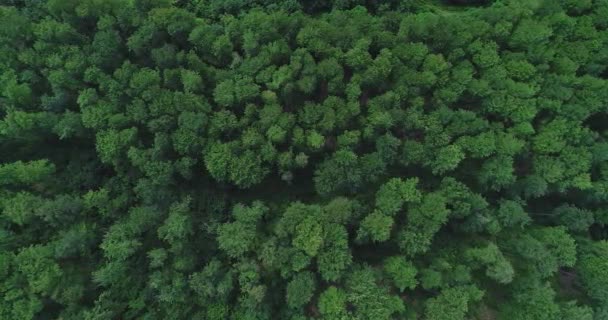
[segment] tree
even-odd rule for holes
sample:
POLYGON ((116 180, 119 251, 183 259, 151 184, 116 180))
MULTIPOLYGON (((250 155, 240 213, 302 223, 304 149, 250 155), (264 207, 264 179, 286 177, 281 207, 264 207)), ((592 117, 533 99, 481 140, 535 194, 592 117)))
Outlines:
POLYGON ((477 265, 486 267, 486 275, 500 283, 511 283, 514 277, 515 272, 511 264, 504 256, 498 247, 494 244, 489 244, 485 247, 481 248, 472 248, 467 250, 466 254, 468 259, 472 259, 475 263, 472 265, 477 265))
POLYGON ((517 28, 514 31, 511 37, 509 44, 514 47, 520 47, 532 46, 541 42, 545 40, 552 35, 553 32, 549 26, 542 22, 534 21, 528 18, 521 21, 517 28))
POLYGON ((523 227, 529 223, 531 219, 518 202, 510 200, 506 200, 501 202, 497 211, 497 214, 501 224, 507 227, 523 227))
POLYGON ((606 265, 608 261, 606 258, 606 253, 608 249, 608 243, 604 241, 590 244, 585 253, 583 253, 579 260, 577 269, 580 270, 580 275, 585 289, 589 296, 603 303, 608 302, 608 292, 606 284, 608 278, 606 275, 606 265))
POLYGON ((312 273, 308 272, 302 272, 304 273, 299 273, 288 283, 287 288, 287 303, 289 307, 293 308, 297 308, 301 307, 309 302, 312 297, 316 287, 315 280, 312 273))
POLYGON ((267 173, 267 169, 263 165, 263 161, 260 155, 255 153, 251 150, 247 150, 238 155, 239 149, 236 144, 215 144, 210 147, 209 151, 204 154, 206 167, 210 174, 217 180, 221 182, 231 182, 240 187, 246 188, 261 181, 267 173))
POLYGON ((376 207, 385 214, 392 215, 399 211, 405 202, 418 202, 421 198, 420 192, 415 188, 418 183, 418 179, 416 178, 409 179, 405 181, 397 178, 393 178, 381 186, 381 187, 376 194, 376 207))
POLYGON ((560 315, 559 305, 554 302, 555 293, 551 287, 547 284, 539 286, 533 287, 521 292, 516 293, 512 302, 504 306, 501 312, 501 316, 507 318, 530 319, 557 319, 560 315))
POLYGON ((324 317, 329 318, 338 318, 343 316, 347 314, 346 307, 346 295, 341 289, 331 286, 322 293, 319 298, 319 311, 324 317))
POLYGON ((229 256, 236 258, 240 257, 254 247, 257 234, 256 230, 258 222, 265 213, 267 209, 262 203, 256 202, 250 207, 246 207, 240 204, 235 206, 232 213, 236 221, 223 224, 219 226, 217 237, 219 248, 226 252, 229 256))
POLYGON ((52 259, 53 255, 52 247, 48 246, 31 246, 20 251, 15 257, 16 269, 23 275, 32 291, 43 296, 50 296, 58 285, 62 275, 62 271, 57 263, 52 259))
POLYGON ((364 319, 390 319, 392 315, 403 312, 405 308, 402 301, 396 296, 389 295, 385 288, 379 287, 376 283, 376 276, 370 267, 363 267, 357 269, 352 273, 347 281, 347 299, 355 308, 355 315, 364 319))
POLYGON ((104 131, 97 134, 97 138, 96 149, 98 150, 101 160, 106 163, 111 163, 117 165, 121 159, 121 157, 136 139, 137 132, 136 128, 121 130, 122 131, 110 130, 104 131))
POLYGON ((163 225, 158 228, 159 238, 164 240, 175 246, 192 234, 193 232, 189 214, 189 206, 192 199, 186 198, 181 202, 173 204, 170 209, 169 214, 163 225))
POLYGON ((439 150, 437 156, 432 164, 433 172, 439 174, 449 171, 457 167, 461 160, 463 160, 465 155, 462 151, 459 146, 455 145, 451 145, 443 148, 439 150))
POLYGON ((345 150, 339 150, 331 156, 332 157, 324 161, 315 172, 314 180, 316 189, 319 194, 324 195, 341 191, 353 191, 360 187, 360 185, 363 179, 361 169, 359 165, 359 159, 356 154, 351 151, 345 150))
POLYGON ((426 252, 430 246, 434 235, 447 220, 449 211, 446 207, 446 199, 438 193, 429 193, 424 196, 421 203, 408 212, 408 219, 409 223, 401 232, 399 236, 399 247, 408 255, 413 255, 426 252))
POLYGON ((4 164, 0 165, 0 174, 2 185, 9 185, 14 184, 29 185, 36 182, 40 182, 49 177, 53 173, 55 172, 55 166, 47 160, 37 160, 25 163, 21 161, 17 161, 12 163, 4 164))
POLYGON ((592 320, 594 317, 594 313, 592 309, 586 306, 581 306, 577 305, 576 301, 570 301, 561 305, 562 319, 575 319, 592 320))
POLYGON ((322 244, 323 240, 322 235, 322 228, 320 224, 311 218, 307 218, 295 227, 295 234, 293 239, 293 243, 294 247, 301 249, 306 253, 311 256, 316 256, 319 249, 322 244))
POLYGON ((414 265, 410 262, 404 257, 394 256, 395 257, 390 257, 385 261, 384 266, 385 272, 390 276, 393 281, 395 285, 400 291, 404 291, 406 289, 413 290, 417 286, 417 282, 416 278, 417 270, 414 265))
POLYGON ((369 237, 372 241, 377 242, 381 242, 386 241, 389 239, 392 228, 394 224, 394 218, 385 215, 378 211, 374 211, 374 212, 368 215, 361 223, 360 228, 358 232, 358 239, 364 239, 369 237))
POLYGON ((317 260, 318 270, 323 280, 328 281, 335 281, 342 278, 347 269, 351 264, 353 259, 349 245, 348 233, 344 227, 339 225, 329 225, 325 228, 324 243, 324 247, 318 255, 317 260))
POLYGON ((253 79, 246 77, 239 77, 235 79, 231 79, 220 82, 214 90, 214 99, 219 105, 227 107, 233 107, 237 104, 245 103, 254 99, 259 95, 259 86, 253 82, 253 79))
POLYGON ((594 218, 592 212, 586 210, 582 210, 576 207, 567 205, 563 205, 555 209, 554 213, 557 217, 557 221, 562 225, 575 232, 583 232, 587 230, 594 222, 594 218))
POLYGON ((483 297, 483 291, 473 286, 463 286, 461 287, 456 287, 443 289, 440 294, 436 297, 428 300, 426 304, 425 316, 429 319, 465 319, 469 310, 468 303, 478 301, 483 297))

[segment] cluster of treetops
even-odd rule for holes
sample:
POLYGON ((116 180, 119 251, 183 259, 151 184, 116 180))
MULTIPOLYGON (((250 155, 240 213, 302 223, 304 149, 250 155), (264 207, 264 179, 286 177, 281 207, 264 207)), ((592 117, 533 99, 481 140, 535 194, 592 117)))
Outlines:
POLYGON ((499 0, 495 1, 367 0, 0 0, 0 320, 70 319, 349 320, 423 319, 434 320, 607 320, 608 311, 608 0, 499 0))

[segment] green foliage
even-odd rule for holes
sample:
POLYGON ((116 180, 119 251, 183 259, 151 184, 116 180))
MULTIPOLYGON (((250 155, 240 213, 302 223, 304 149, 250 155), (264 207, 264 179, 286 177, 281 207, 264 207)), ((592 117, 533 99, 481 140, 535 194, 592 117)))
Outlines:
POLYGON ((500 283, 510 283, 514 277, 514 270, 511 264, 504 256, 498 247, 494 244, 490 244, 486 247, 482 248, 475 248, 469 249, 466 253, 469 259, 473 260, 475 265, 486 267, 486 275, 500 283))
MULTIPOLYGON (((217 237, 219 248, 226 252, 230 257, 240 257, 252 248, 256 239, 257 234, 256 230, 258 222, 267 209, 260 203, 255 203, 249 208, 239 205, 235 206, 232 213, 235 218, 234 222, 227 223, 223 224, 218 227, 218 233, 217 237)), ((169 220, 172 217, 170 212, 169 220)), ((185 227, 192 227, 186 224, 185 227)))
POLYGON ((472 0, 363 1, 173 0, 3 0, 0 5, 0 319, 322 319, 333 320, 434 319, 608 319, 608 209, 608 132, 605 127, 608 109, 608 4, 601 0, 494 1, 472 0))
POLYGON ((384 264, 384 269, 394 283, 394 284, 400 291, 404 291, 406 289, 413 290, 417 285, 416 275, 418 270, 413 266, 411 262, 407 261, 405 257, 395 256, 387 259, 384 264))
POLYGON ((433 238, 435 234, 447 220, 449 211, 446 206, 446 199, 438 193, 428 193, 422 200, 420 204, 412 208, 408 214, 408 223, 403 229, 400 234, 398 243, 400 248, 408 255, 414 255, 419 253, 423 253, 429 250, 433 238))
POLYGON ((319 297, 319 311, 324 317, 329 318, 340 318, 346 314, 346 294, 342 290, 335 287, 331 286, 324 291, 319 297))
POLYGON ((0 180, 2 185, 10 185, 14 184, 29 185, 42 181, 46 179, 55 172, 55 166, 47 160, 37 160, 25 163, 21 161, 17 161, 12 163, 4 164, 0 166, 0 180))
POLYGON ((312 297, 315 290, 315 280, 312 273, 308 272, 304 272, 296 275, 288 284, 286 288, 287 298, 286 296, 287 305, 292 308, 297 308, 301 307, 310 301, 312 297))
POLYGON ((440 174, 452 170, 456 168, 460 162, 465 156, 461 149, 456 145, 451 145, 443 148, 439 150, 432 164, 433 169, 433 173, 440 174))
POLYGON ((592 243, 589 248, 586 248, 587 252, 583 253, 578 263, 578 270, 580 270, 581 279, 586 290, 589 296, 600 301, 604 306, 608 301, 608 279, 607 270, 608 261, 607 257, 608 249, 608 243, 605 241, 592 243))
POLYGON ((376 275, 372 269, 368 267, 364 267, 353 271, 346 284, 349 293, 347 296, 348 301, 356 308, 357 315, 358 313, 362 319, 390 319, 393 314, 404 312, 405 308, 401 299, 396 296, 389 294, 386 289, 379 287, 376 283, 376 275))
POLYGON ((512 302, 504 306, 501 314, 501 318, 508 319, 520 319, 525 320, 530 319, 540 319, 544 320, 555 319, 559 319, 560 313, 559 305, 554 302, 555 293, 551 287, 547 284, 541 286, 529 288, 522 292, 516 293, 512 302))
POLYGON ((50 295, 53 290, 60 280, 61 274, 61 269, 53 259, 53 252, 51 247, 47 246, 31 246, 20 251, 15 258, 16 270, 23 275, 32 291, 44 295, 50 295))
POLYGON ((240 187, 247 188, 262 181, 268 170, 263 165, 261 156, 250 150, 240 153, 235 145, 229 144, 214 144, 204 156, 206 167, 210 174, 217 180, 221 182, 231 182, 240 187))
POLYGON ((378 211, 375 211, 366 217, 361 221, 360 228, 358 234, 358 238, 361 239, 368 237, 375 242, 382 242, 388 240, 395 220, 391 217, 383 214, 378 211))
POLYGON ((426 304, 425 315, 427 319, 436 319, 441 320, 446 319, 466 319, 469 308, 469 303, 478 301, 483 297, 483 293, 484 292, 473 286, 467 286, 463 287, 456 287, 443 289, 437 297, 428 300, 426 304))
POLYGON ((294 247, 302 250, 306 253, 311 256, 315 256, 323 242, 322 235, 322 230, 321 225, 317 222, 313 220, 312 216, 311 219, 307 218, 295 227, 295 236, 293 239, 293 243, 294 247))
POLYGON ((594 312, 590 307, 586 306, 577 306, 575 301, 570 301, 561 306, 561 315, 562 319, 567 320, 571 319, 592 320, 594 319, 594 312))
POLYGON ((213 94, 215 102, 222 106, 230 107, 247 102, 255 98, 259 95, 259 86, 255 84, 251 78, 238 78, 234 80, 227 80, 220 82, 214 90, 213 94))
POLYGON ((383 185, 378 191, 376 195, 376 207, 385 214, 390 215, 395 215, 402 207, 405 202, 419 202, 421 198, 421 193, 415 188, 418 183, 418 179, 414 178, 403 181, 397 178, 393 178, 383 185))
POLYGON ((316 188, 319 193, 323 195, 343 191, 352 191, 357 190, 361 186, 363 178, 359 159, 356 154, 351 151, 345 150, 339 150, 331 156, 331 158, 321 164, 315 173, 314 179, 316 188))

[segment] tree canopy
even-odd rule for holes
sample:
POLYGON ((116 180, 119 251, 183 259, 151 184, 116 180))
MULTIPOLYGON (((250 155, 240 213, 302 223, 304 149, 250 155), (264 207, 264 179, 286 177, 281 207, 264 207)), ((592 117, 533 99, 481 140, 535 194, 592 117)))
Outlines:
POLYGON ((606 0, 415 0, 411 1, 343 0, 129 0, 0 0, 0 319, 63 319, 358 320, 423 319, 608 320, 608 9, 606 0))

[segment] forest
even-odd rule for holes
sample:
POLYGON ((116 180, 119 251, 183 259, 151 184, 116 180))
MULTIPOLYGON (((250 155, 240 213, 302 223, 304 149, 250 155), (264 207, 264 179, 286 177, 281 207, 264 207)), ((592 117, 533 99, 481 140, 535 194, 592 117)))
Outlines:
POLYGON ((5 320, 182 320, 608 320, 608 0, 0 0, 0 319, 5 320))

